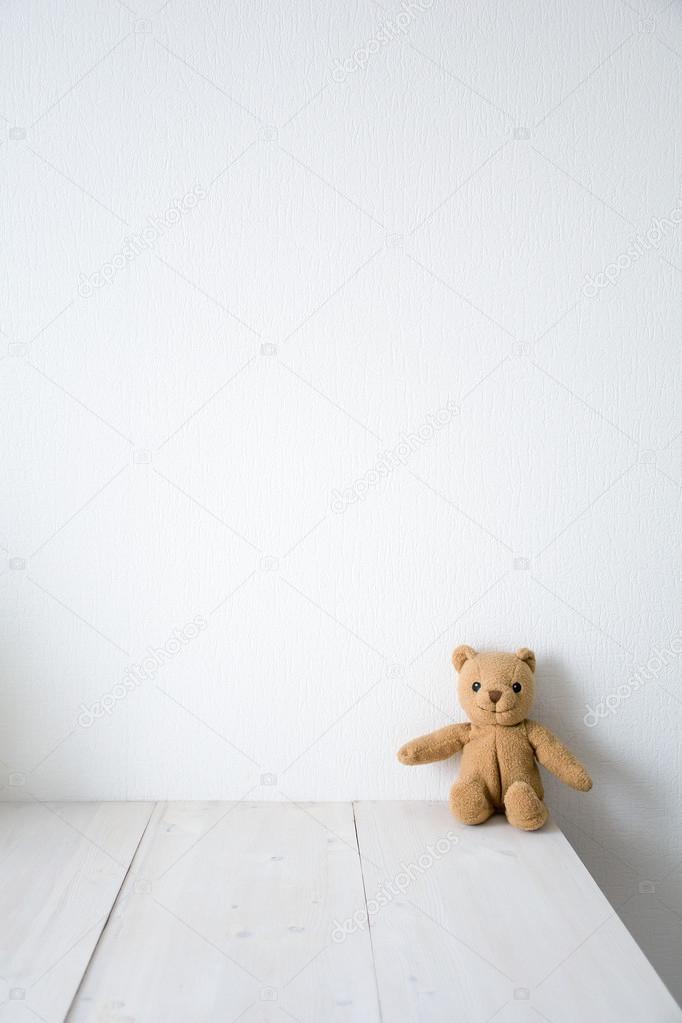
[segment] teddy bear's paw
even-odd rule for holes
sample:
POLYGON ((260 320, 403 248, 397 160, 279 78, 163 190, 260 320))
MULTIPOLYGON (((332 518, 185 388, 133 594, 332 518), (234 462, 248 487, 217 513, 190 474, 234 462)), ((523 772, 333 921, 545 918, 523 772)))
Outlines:
POLYGON ((401 747, 397 755, 400 762, 407 765, 414 765, 420 763, 420 759, 423 751, 420 745, 416 742, 408 742, 401 747))
POLYGON ((508 788, 504 798, 505 810, 508 821, 514 826, 522 830, 533 831, 542 827, 546 821, 548 816, 547 808, 529 784, 524 781, 516 781, 508 788))
POLYGON ((450 798, 450 809, 454 816, 463 823, 470 825, 477 825, 488 819, 494 813, 494 808, 487 795, 482 783, 476 780, 457 781, 451 789, 450 798))
POLYGON ((586 792, 591 790, 593 783, 586 771, 582 770, 577 776, 575 780, 574 787, 579 791, 586 792))

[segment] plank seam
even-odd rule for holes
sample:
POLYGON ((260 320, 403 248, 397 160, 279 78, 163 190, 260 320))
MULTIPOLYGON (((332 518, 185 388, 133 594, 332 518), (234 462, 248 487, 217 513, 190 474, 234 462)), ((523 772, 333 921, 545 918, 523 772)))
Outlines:
POLYGON ((383 1011, 377 971, 371 920, 369 912, 366 886, 363 865, 363 858, 361 852, 356 813, 356 803, 351 802, 359 863, 362 882, 363 895, 367 917, 367 923, 370 946, 378 1009, 380 1023, 383 1023, 383 1011))
POLYGON ((89 969, 105 933, 114 910, 132 869, 142 843, 159 803, 155 802, 151 807, 148 818, 132 853, 130 860, 119 887, 115 894, 110 907, 89 958, 83 970, 82 975, 64 1017, 64 1023, 66 1023, 80 993, 89 969))

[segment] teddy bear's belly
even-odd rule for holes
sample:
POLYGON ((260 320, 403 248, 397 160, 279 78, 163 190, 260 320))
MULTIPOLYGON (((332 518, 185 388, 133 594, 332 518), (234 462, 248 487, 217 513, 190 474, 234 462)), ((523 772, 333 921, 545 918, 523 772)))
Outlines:
POLYGON ((490 726, 485 728, 478 728, 464 748, 460 776, 462 780, 474 778, 482 781, 493 804, 499 809, 503 808, 505 792, 514 781, 527 781, 540 798, 544 795, 541 781, 532 749, 522 726, 490 726))

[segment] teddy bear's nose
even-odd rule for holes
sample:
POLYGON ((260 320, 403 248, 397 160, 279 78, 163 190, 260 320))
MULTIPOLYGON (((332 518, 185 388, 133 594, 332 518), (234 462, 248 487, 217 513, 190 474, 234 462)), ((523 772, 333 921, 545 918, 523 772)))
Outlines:
POLYGON ((487 692, 491 701, 495 704, 498 702, 502 695, 502 692, 497 690, 487 692))

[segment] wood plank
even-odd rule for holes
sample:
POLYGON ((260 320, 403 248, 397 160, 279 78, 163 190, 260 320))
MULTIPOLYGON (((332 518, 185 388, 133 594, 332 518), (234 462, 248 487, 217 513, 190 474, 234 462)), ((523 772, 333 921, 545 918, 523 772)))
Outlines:
POLYGON ((341 941, 335 941, 335 922, 363 909, 364 897, 351 804, 170 804, 158 805, 69 1016, 70 1023, 90 1023, 94 1020, 178 1023, 240 1019, 240 1023, 286 1019, 288 1015, 302 1023, 339 1020, 369 1023, 379 1020, 370 941, 365 929, 341 941))
POLYGON ((0 1023, 36 1020, 36 1015, 49 1023, 60 1023, 64 1019, 154 807, 149 803, 113 803, 45 804, 37 802, 0 803, 0 919, 2 926, 0 973, 3 979, 0 1012, 0 1023))
POLYGON ((664 1023, 682 1020, 681 1011, 554 822, 535 834, 516 831, 501 816, 473 829, 455 822, 444 803, 359 803, 355 812, 383 1019, 440 1023, 449 1018, 475 1023, 536 1023, 545 1017, 555 1023, 664 1023))

